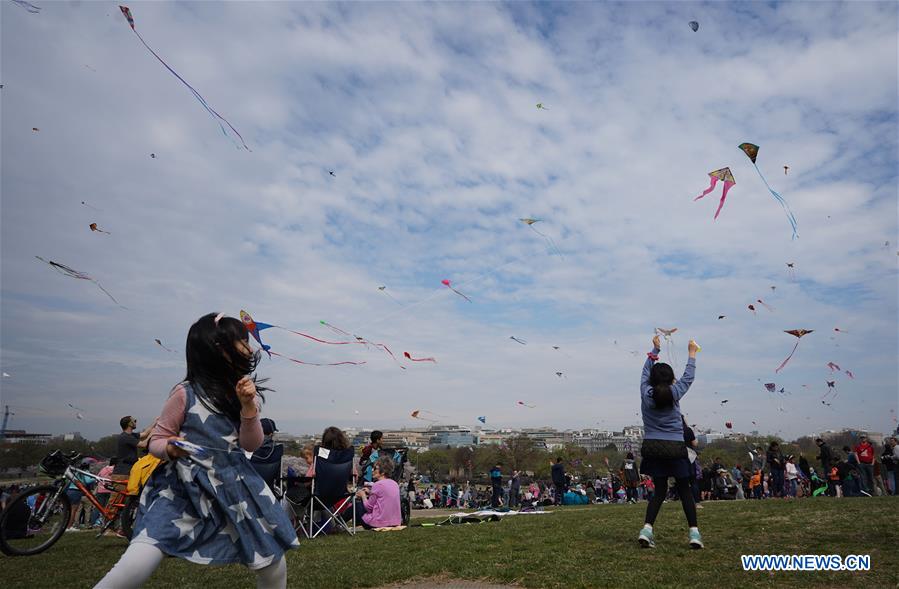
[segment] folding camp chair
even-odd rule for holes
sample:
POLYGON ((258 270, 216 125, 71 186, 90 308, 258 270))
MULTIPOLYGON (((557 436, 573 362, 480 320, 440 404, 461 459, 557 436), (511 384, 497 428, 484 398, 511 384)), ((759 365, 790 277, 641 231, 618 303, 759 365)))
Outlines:
POLYGON ((288 514, 294 524, 294 528, 298 536, 302 535, 307 538, 312 538, 310 513, 311 495, 310 490, 312 479, 304 476, 286 476, 281 479, 284 489, 284 499, 289 510, 288 514))
POLYGON ((283 492, 281 475, 282 461, 284 450, 283 444, 275 444, 267 448, 264 446, 259 448, 252 456, 250 461, 255 470, 266 483, 273 492, 279 501, 283 495, 283 492))
POLYGON ((356 488, 356 477, 353 470, 354 449, 336 450, 323 448, 316 446, 314 450, 314 476, 311 488, 311 499, 309 507, 309 538, 314 538, 326 530, 331 523, 352 535, 355 534, 356 511, 353 491, 348 491, 347 483, 352 481, 352 490, 356 488), (349 526, 340 515, 345 511, 353 514, 349 526), (321 511, 325 516, 324 521, 315 522, 314 511, 321 511))

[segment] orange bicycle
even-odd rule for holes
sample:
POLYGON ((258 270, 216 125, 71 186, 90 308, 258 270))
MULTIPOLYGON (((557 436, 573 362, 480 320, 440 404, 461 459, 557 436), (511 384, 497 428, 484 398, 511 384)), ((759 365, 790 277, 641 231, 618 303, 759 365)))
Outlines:
POLYGON ((40 470, 56 479, 53 483, 32 488, 14 498, 0 516, 0 551, 11 556, 26 556, 39 554, 52 546, 65 532, 71 512, 71 503, 66 491, 70 484, 75 486, 99 512, 103 522, 97 537, 102 535, 120 520, 123 536, 130 538, 137 505, 137 497, 126 495, 127 482, 104 478, 72 466, 81 456, 76 453, 65 455, 57 449, 40 462, 40 470), (82 482, 82 478, 93 478, 113 490, 105 507, 82 482))

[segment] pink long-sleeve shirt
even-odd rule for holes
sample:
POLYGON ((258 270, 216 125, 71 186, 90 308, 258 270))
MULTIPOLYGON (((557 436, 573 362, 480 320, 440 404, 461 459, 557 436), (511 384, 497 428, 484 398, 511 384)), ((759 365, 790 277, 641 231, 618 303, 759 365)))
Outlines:
POLYGON ((395 481, 389 478, 384 478, 374 483, 364 504, 366 513, 362 516, 363 521, 373 528, 391 527, 401 525, 402 521, 399 486, 395 481))
MULTIPOLYGON (((166 449, 169 438, 179 436, 183 424, 186 404, 186 392, 183 386, 179 384, 172 392, 164 405, 156 426, 150 435, 148 449, 153 455, 164 460, 169 458, 166 449)), ((260 420, 260 413, 258 405, 256 415, 248 418, 241 415, 241 421, 239 427, 239 444, 246 451, 253 452, 262 444, 264 436, 260 420)))

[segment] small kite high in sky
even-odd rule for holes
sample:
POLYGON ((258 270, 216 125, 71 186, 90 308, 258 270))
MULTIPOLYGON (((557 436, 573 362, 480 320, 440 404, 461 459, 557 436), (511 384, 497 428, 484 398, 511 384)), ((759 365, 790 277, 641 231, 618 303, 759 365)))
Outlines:
POLYGON ((797 338, 797 341, 793 349, 789 355, 781 364, 774 372, 779 372, 790 360, 797 349, 799 344, 802 337, 813 332, 815 330, 797 329, 792 330, 785 330, 784 332, 797 338))
POLYGON ((100 228, 99 228, 97 223, 91 223, 90 222, 89 227, 92 232, 104 233, 103 234, 111 235, 111 233, 100 228))
POLYGON ((749 304, 747 308, 755 315, 757 314, 755 306, 753 304, 749 304))
POLYGON ((432 357, 420 358, 415 358, 408 352, 404 352, 404 357, 409 360, 413 362, 429 362, 436 363, 436 359, 432 357))
POLYGON ((93 283, 116 304, 121 307, 124 308, 97 280, 86 274, 73 269, 65 265, 45 259, 39 256, 34 257, 47 264, 60 273, 66 276, 81 280, 86 280, 93 283))
POLYGON ((536 104, 536 108, 539 110, 549 110, 548 107, 545 107, 542 102, 536 104))
POLYGON ((723 181, 724 185, 718 207, 713 218, 717 219, 724 204, 728 192, 735 184, 735 179, 729 168, 725 167, 711 172, 708 174, 711 180, 708 188, 698 196, 694 198, 694 202, 702 198, 710 193, 715 189, 716 185, 719 180, 723 181))
POLYGON ((486 424, 486 416, 478 416, 477 419, 480 423, 485 424, 486 424))
POLYGON ((547 250, 551 253, 563 257, 560 251, 553 240, 548 236, 535 228, 534 224, 541 222, 541 219, 529 218, 521 218, 520 221, 524 223, 534 232, 543 238, 546 244, 547 250))
POLYGON ((224 136, 229 137, 228 131, 226 130, 225 125, 230 129, 239 141, 243 149, 250 151, 243 138, 228 120, 223 117, 212 108, 201 94, 164 61, 145 41, 136 29, 134 19, 130 10, 127 6, 119 5, 120 9, 134 33, 149 52, 173 75, 187 87, 206 110, 216 121, 219 125, 224 136))
POLYGON ((440 282, 452 291, 466 300, 470 303, 474 302, 470 298, 461 292, 452 287, 451 283, 449 279, 444 279, 440 282))
POLYGON ((308 362, 285 356, 271 350, 271 346, 264 344, 261 340, 260 331, 271 328, 275 328, 290 332, 321 343, 333 345, 343 345, 354 344, 358 342, 332 342, 274 325, 254 321, 252 317, 245 311, 241 310, 240 314, 240 318, 247 330, 257 342, 264 351, 270 356, 278 356, 298 364, 316 366, 363 365, 365 361, 359 362, 345 361, 333 363, 316 363, 308 362))
POLYGON ((761 299, 757 299, 756 303, 757 302, 763 306, 770 311, 772 311, 775 309, 774 308, 766 303, 762 300, 761 299))
POLYGON ((791 262, 786 263, 786 264, 789 276, 791 281, 795 282, 796 281, 795 270, 795 263, 791 262))
POLYGON ((527 345, 527 343, 525 340, 521 339, 518 338, 514 336, 510 336, 509 340, 510 339, 522 345, 527 345))
POLYGON ((749 158, 761 178, 771 194, 781 205, 787 217, 792 229, 792 239, 798 237, 796 220, 788 205, 782 196, 771 188, 767 181, 762 174, 757 165, 756 161, 758 154, 759 146, 751 143, 743 143, 738 146, 749 158))
POLYGON ((828 362, 827 365, 831 372, 832 373, 835 371, 841 371, 841 367, 833 362, 828 362))
POLYGON ((696 21, 690 21, 689 24, 690 28, 694 31, 692 32, 697 32, 699 28, 699 23, 696 21))
POLYGON ((776 384, 774 383, 765 383, 765 388, 770 392, 776 392, 776 384))
POLYGON ((40 12, 41 8, 24 0, 12 0, 12 2, 18 5, 28 11, 29 13, 36 14, 40 12))
POLYGON ((396 303, 401 305, 401 303, 388 292, 387 293, 387 289, 386 285, 380 285, 382 286, 378 286, 378 290, 385 294, 387 296, 396 303))
POLYGON ((733 425, 732 426, 732 422, 728 421, 726 422, 725 423, 725 427, 728 429, 732 429, 733 425))
POLYGON ((159 340, 158 338, 153 340, 163 349, 168 352, 172 352, 174 351, 168 348, 162 343, 160 339, 159 340))
POLYGON ((849 377, 849 378, 854 380, 854 374, 848 369, 843 372, 849 377))
POLYGON ((517 400, 517 404, 524 407, 532 409, 536 408, 536 405, 532 405, 524 402, 524 401, 519 400, 518 402, 517 400))
POLYGON ((789 166, 785 165, 783 166, 785 175, 787 175, 789 168, 789 166))

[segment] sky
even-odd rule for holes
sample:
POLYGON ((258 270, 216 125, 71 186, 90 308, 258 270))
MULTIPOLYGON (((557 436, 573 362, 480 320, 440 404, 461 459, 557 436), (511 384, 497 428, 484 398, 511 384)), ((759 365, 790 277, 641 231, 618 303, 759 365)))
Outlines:
POLYGON ((263 411, 286 433, 321 432, 326 426, 394 428, 429 425, 409 416, 417 408, 441 422, 494 427, 616 428, 639 423, 639 376, 655 327, 679 328, 661 356, 681 374, 690 337, 701 343, 695 382, 680 407, 697 427, 798 435, 844 427, 891 431, 899 408, 899 274, 897 270, 897 5, 893 3, 405 3, 131 2, 136 27, 148 44, 242 134, 250 151, 228 138, 193 95, 148 52, 112 2, 36 2, 39 14, 3 2, 0 108, 0 368, 0 404, 11 406, 10 428, 46 433, 78 431, 91 438, 116 433, 123 414, 149 424, 184 373, 184 343, 189 326, 205 313, 249 311, 255 319, 324 338, 340 338, 319 321, 436 363, 397 363, 376 346, 324 346, 282 330, 262 332, 275 352, 312 362, 366 361, 364 365, 316 367, 265 357, 257 374, 270 380, 263 411), (713 219, 722 187, 695 203, 711 172, 725 166, 737 179, 717 220, 713 219), (795 241, 784 212, 738 144, 759 144, 758 169, 789 204, 799 223, 795 241), (96 278, 125 308, 118 307, 91 282, 63 276, 34 256, 62 263, 96 278), (783 330, 812 329, 782 372, 774 372, 797 341, 783 330), (472 302, 442 286, 445 278, 472 302), (830 373, 829 361, 854 374, 830 373), (518 219, 541 219, 531 229, 518 219), (766 381, 786 392, 767 393, 766 381), (90 232, 93 221, 110 234, 90 232))

